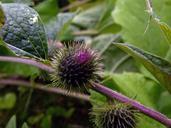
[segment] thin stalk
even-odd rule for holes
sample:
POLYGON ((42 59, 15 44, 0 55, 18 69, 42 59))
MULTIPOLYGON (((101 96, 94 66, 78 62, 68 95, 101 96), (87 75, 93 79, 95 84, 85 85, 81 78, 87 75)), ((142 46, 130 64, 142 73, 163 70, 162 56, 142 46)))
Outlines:
POLYGON ((30 102, 32 98, 32 96, 34 89, 32 87, 29 91, 29 93, 27 97, 27 100, 25 105, 24 112, 22 113, 27 113, 28 107, 29 109, 30 102))
POLYGON ((8 62, 12 62, 25 64, 34 66, 41 69, 51 73, 54 71, 51 67, 42 63, 35 60, 28 59, 24 58, 14 57, 4 56, 0 56, 0 61, 8 62))
POLYGON ((93 85, 93 89, 111 98, 113 98, 121 102, 130 104, 132 106, 136 109, 138 110, 142 113, 150 117, 163 124, 169 128, 171 127, 171 119, 170 119, 164 115, 159 112, 156 111, 150 108, 145 106, 138 102, 123 95, 106 87, 97 83, 93 83, 94 87, 93 85))
POLYGON ((71 92, 69 94, 67 90, 61 88, 55 87, 49 87, 41 84, 35 83, 34 87, 33 84, 32 86, 30 82, 23 80, 19 80, 13 79, 7 78, 9 79, 0 79, 0 85, 5 85, 16 86, 20 86, 24 87, 37 89, 43 91, 51 93, 58 94, 62 95, 67 96, 81 100, 88 101, 89 101, 89 96, 84 94, 71 92))
POLYGON ((34 83, 35 78, 33 77, 31 77, 30 82, 30 83, 32 87, 33 88, 30 88, 27 98, 25 105, 24 111, 23 114, 24 116, 26 114, 30 104, 30 100, 31 101, 34 90, 33 86, 34 88, 35 84, 35 81, 34 83))

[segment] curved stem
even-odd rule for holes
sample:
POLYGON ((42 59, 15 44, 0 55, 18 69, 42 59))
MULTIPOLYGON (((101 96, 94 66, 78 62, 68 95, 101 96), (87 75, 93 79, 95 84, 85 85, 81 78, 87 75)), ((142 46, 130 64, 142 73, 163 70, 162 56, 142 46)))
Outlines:
POLYGON ((164 115, 159 112, 156 111, 143 105, 140 103, 125 96, 121 94, 106 87, 97 83, 93 83, 94 87, 93 85, 93 89, 101 93, 106 95, 107 96, 111 98, 113 98, 119 101, 124 103, 128 103, 134 107, 134 108, 138 110, 142 113, 152 118, 168 127, 171 127, 171 119, 170 119, 164 115))
POLYGON ((84 94, 71 92, 69 93, 68 91, 61 88, 53 87, 47 87, 47 86, 36 83, 35 84, 33 87, 30 82, 23 80, 19 80, 13 79, 7 78, 9 79, 0 79, 0 85, 6 85, 17 86, 21 86, 31 88, 37 89, 42 91, 46 91, 46 92, 58 94, 71 97, 76 98, 80 100, 89 101, 89 96, 84 94))
POLYGON ((24 58, 14 57, 4 56, 0 56, 0 61, 9 62, 13 62, 25 64, 34 66, 41 69, 51 73, 54 71, 53 68, 52 68, 49 66, 35 60, 28 59, 24 58))

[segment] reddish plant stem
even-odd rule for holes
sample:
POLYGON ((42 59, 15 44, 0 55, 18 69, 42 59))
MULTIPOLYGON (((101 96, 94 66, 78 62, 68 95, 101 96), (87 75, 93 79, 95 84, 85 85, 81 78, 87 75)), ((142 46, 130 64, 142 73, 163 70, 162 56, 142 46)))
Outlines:
POLYGON ((75 98, 80 100, 89 101, 89 96, 84 94, 71 92, 69 93, 68 91, 61 88, 53 87, 48 87, 44 85, 36 83, 35 84, 33 87, 30 82, 23 80, 19 80, 13 79, 7 78, 9 79, 0 79, 0 85, 6 85, 17 86, 21 86, 31 88, 37 89, 43 91, 45 91, 51 93, 58 94, 71 97, 75 98))
POLYGON ((25 64, 34 66, 39 68, 45 71, 49 72, 53 72, 54 70, 49 66, 37 61, 29 59, 16 57, 2 56, 0 56, 0 61, 8 62, 12 62, 25 64))
MULTIPOLYGON (((124 103, 128 103, 138 110, 142 113, 150 117, 163 124, 169 128, 171 128, 171 119, 168 118, 164 115, 163 114, 156 111, 143 105, 138 102, 127 97, 121 94, 106 87, 97 83, 93 83, 93 89, 109 97, 117 100, 124 103)), ((53 68, 42 63, 38 62, 34 60, 26 59, 15 57, 6 57, 0 56, 0 61, 4 61, 13 62, 21 63, 31 65, 39 68, 50 73, 52 73, 54 72, 53 68)))

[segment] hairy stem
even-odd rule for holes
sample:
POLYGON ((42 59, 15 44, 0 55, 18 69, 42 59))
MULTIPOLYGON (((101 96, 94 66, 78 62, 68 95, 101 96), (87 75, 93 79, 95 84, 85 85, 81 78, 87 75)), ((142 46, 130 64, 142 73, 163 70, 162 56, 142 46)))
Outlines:
POLYGON ((130 104, 131 105, 136 109, 140 111, 142 113, 152 118, 168 127, 171 127, 171 119, 170 119, 164 115, 159 112, 156 111, 152 109, 145 106, 138 102, 123 95, 106 87, 97 83, 93 83, 94 87, 93 85, 93 89, 101 93, 106 95, 107 96, 111 98, 113 98, 121 102, 130 104))
POLYGON ((68 91, 60 88, 54 87, 50 87, 36 83, 35 84, 33 87, 30 82, 23 80, 18 80, 9 78, 7 79, 0 79, 0 85, 6 85, 17 86, 21 86, 31 88, 37 89, 43 91, 45 91, 51 93, 58 94, 71 97, 74 98, 76 98, 80 100, 89 101, 89 96, 84 94, 71 92, 69 94, 68 91))

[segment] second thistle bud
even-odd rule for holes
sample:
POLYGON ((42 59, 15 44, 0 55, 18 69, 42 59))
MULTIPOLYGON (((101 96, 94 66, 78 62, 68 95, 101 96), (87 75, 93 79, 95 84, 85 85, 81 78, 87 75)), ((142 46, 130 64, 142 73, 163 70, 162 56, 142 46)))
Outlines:
POLYGON ((53 59, 52 65, 55 70, 55 73, 53 74, 52 75, 53 82, 57 84, 57 85, 61 85, 64 86, 69 89, 74 87, 78 87, 78 88, 87 86, 87 84, 91 84, 91 81, 96 81, 98 77, 98 73, 101 69, 100 65, 99 64, 99 58, 96 52, 95 52, 89 48, 88 48, 84 45, 83 45, 78 44, 71 47, 71 46, 68 48, 63 48, 57 52, 55 57, 53 59))
POLYGON ((92 120, 95 125, 95 127, 100 128, 134 128, 136 127, 137 119, 139 114, 138 111, 131 107, 131 106, 119 103, 120 104, 111 105, 99 108, 94 108, 92 113, 91 114, 92 120))

